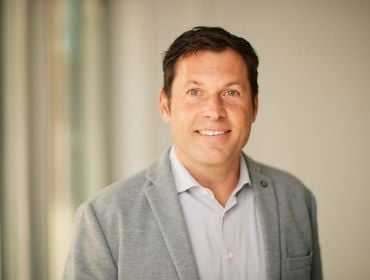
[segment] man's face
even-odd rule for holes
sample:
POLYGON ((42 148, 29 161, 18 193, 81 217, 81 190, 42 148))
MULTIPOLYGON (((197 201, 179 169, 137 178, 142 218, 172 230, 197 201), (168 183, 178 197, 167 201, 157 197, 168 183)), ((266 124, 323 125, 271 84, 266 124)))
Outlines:
POLYGON ((239 160, 241 150, 245 145, 249 137, 252 124, 256 116, 258 101, 253 102, 245 63, 241 55, 230 49, 220 52, 202 51, 180 58, 176 65, 175 76, 172 86, 172 94, 170 102, 162 90, 160 97, 160 108, 163 119, 170 124, 174 146, 177 155, 184 165, 189 168, 198 166, 203 167, 225 167, 239 160))

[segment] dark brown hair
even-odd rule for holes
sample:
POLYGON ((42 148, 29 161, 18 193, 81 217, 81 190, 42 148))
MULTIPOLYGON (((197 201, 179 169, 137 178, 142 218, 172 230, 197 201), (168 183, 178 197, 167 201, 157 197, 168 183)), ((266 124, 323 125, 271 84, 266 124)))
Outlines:
POLYGON ((258 93, 258 84, 257 80, 258 74, 257 70, 259 61, 256 52, 248 41, 242 38, 232 34, 220 27, 215 27, 197 26, 177 37, 164 54, 163 63, 163 76, 164 82, 163 89, 169 100, 171 97, 171 89, 175 74, 175 69, 177 61, 182 57, 196 52, 202 50, 208 50, 218 52, 231 48, 241 55, 245 62, 248 71, 248 77, 251 87, 252 99, 254 100, 258 93))

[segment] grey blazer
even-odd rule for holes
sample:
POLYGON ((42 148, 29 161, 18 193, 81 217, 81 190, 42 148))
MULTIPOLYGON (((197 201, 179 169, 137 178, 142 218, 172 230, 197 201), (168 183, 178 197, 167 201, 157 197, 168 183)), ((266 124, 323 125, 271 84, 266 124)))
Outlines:
MULTIPOLYGON (((116 183, 102 191, 79 208, 76 215, 75 227, 71 249, 65 266, 64 279, 141 279, 145 280, 154 279, 163 280, 168 279, 195 280, 199 277, 178 195, 175 188, 167 151, 162 157, 147 169, 123 182, 116 183)), ((265 248, 267 280, 287 279, 294 280, 322 279, 320 252, 317 231, 315 200, 311 192, 292 176, 284 172, 258 163, 246 157, 248 167, 256 200, 261 216, 261 223, 265 248)))

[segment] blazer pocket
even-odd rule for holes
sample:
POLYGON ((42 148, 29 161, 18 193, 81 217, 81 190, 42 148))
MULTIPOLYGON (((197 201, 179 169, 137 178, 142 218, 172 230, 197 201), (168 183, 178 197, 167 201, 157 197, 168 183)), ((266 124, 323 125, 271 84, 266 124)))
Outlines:
POLYGON ((312 252, 307 256, 301 257, 287 258, 287 262, 289 279, 292 280, 310 280, 311 278, 311 270, 313 254, 312 252))
POLYGON ((297 270, 311 268, 312 264, 313 254, 312 250, 309 254, 309 255, 301 257, 297 257, 289 258, 288 256, 287 260, 288 270, 297 270))

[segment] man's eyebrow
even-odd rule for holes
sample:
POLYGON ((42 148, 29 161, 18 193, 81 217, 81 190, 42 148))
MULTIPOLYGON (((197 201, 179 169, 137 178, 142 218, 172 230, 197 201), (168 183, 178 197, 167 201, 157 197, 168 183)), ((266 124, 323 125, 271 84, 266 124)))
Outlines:
POLYGON ((234 86, 232 85, 241 86, 241 84, 240 83, 235 81, 236 82, 230 82, 226 84, 225 83, 225 87, 234 86))
POLYGON ((186 84, 186 85, 193 84, 199 86, 205 84, 199 81, 193 80, 190 81, 189 80, 186 84))
MULTIPOLYGON (((199 86, 203 85, 205 84, 199 81, 193 80, 190 81, 189 81, 185 84, 188 85, 193 84, 199 86)), ((234 82, 230 82, 224 85, 224 87, 227 87, 235 85, 238 86, 242 86, 241 83, 240 83, 236 81, 232 81, 234 82)))

